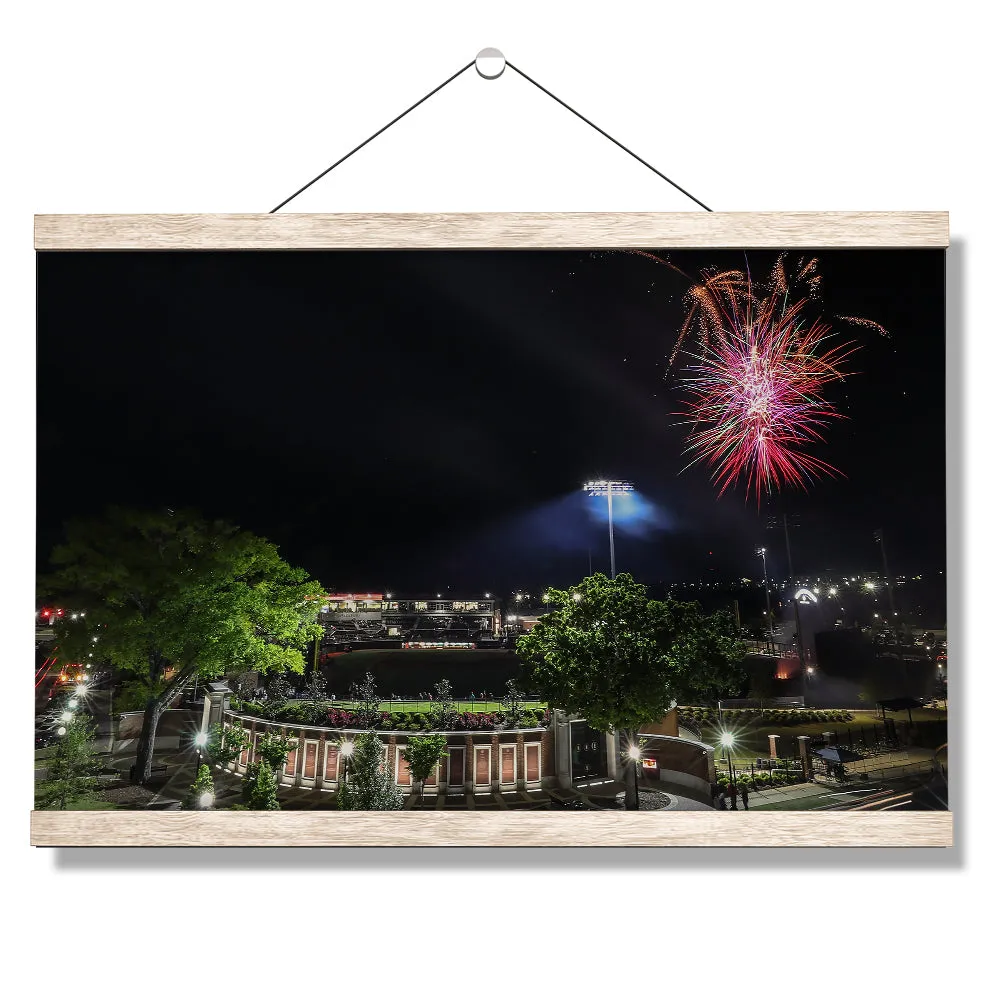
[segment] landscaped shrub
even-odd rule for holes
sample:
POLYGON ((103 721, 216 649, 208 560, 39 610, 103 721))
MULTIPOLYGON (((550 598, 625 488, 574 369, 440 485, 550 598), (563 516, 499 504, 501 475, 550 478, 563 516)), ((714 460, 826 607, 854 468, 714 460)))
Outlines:
POLYGON ((335 708, 330 710, 327 714, 329 724, 335 728, 359 728, 359 721, 356 715, 353 711, 335 708))

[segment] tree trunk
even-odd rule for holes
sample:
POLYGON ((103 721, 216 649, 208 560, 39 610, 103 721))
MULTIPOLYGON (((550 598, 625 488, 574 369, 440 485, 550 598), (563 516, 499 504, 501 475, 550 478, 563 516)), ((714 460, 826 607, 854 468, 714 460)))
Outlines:
POLYGON ((198 669, 193 665, 178 672, 178 673, 159 696, 150 699, 147 703, 137 749, 136 760, 131 770, 132 780, 145 785, 151 778, 156 732, 160 717, 168 704, 185 683, 198 669))
POLYGON ((633 735, 625 731, 620 731, 619 742, 622 758, 624 762, 625 771, 623 775, 623 779, 625 786, 625 810, 638 810, 638 770, 635 761, 628 755, 629 748, 635 744, 636 740, 633 735))

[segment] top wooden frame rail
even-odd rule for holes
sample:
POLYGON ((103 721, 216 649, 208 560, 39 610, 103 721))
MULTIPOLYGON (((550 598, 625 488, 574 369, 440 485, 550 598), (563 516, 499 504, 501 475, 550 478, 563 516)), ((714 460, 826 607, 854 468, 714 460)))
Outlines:
POLYGON ((740 249, 849 248, 947 248, 949 241, 948 212, 893 212, 645 213, 281 214, 137 215, 36 215, 35 220, 35 249, 40 251, 191 250, 470 249, 736 248, 740 249))

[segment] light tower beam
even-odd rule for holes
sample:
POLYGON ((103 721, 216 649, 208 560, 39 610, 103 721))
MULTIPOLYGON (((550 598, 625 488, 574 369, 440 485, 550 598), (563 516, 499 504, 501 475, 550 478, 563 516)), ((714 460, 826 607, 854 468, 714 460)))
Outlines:
POLYGON ((610 558, 611 580, 616 577, 614 542, 613 515, 613 495, 631 492, 635 489, 629 481, 613 480, 599 480, 585 483, 583 489, 590 497, 607 495, 610 558))

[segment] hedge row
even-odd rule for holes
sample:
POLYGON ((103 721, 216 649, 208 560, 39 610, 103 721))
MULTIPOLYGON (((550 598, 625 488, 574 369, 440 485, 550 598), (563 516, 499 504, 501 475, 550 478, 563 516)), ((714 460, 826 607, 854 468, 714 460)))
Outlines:
MULTIPOLYGON (((846 723, 852 721, 854 714, 846 710, 828 710, 792 709, 723 709, 722 714, 723 721, 737 723, 757 720, 778 725, 792 725, 816 722, 831 722, 846 723)), ((710 724, 718 721, 719 713, 714 709, 699 707, 683 707, 678 709, 678 717, 681 722, 694 722, 700 724, 710 724)))
MULTIPOLYGON (((232 698, 231 704, 234 710, 272 721, 307 726, 316 726, 353 729, 362 727, 356 712, 298 701, 290 701, 280 705, 252 702, 242 702, 232 698)), ((409 731, 433 731, 436 727, 432 713, 416 712, 382 712, 378 728, 382 730, 409 731)), ((500 727, 501 719, 499 712, 463 712, 455 714, 447 728, 454 730, 467 731, 492 730, 500 727)), ((531 728, 548 725, 548 710, 541 708, 525 708, 521 728, 531 728)))

